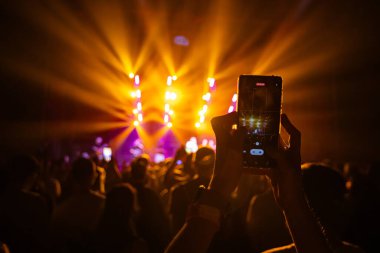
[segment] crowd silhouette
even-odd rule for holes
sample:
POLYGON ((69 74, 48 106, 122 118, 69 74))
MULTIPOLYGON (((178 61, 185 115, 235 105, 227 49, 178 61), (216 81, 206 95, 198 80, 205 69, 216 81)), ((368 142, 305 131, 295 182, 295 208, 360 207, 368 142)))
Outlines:
POLYGON ((267 176, 247 174, 240 167, 239 153, 241 129, 231 133, 231 125, 236 121, 236 113, 216 117, 212 122, 217 142, 216 152, 209 147, 201 147, 193 154, 188 154, 183 147, 179 147, 174 157, 156 164, 146 155, 136 156, 128 166, 118 167, 123 161, 112 160, 108 162, 91 158, 73 157, 71 162, 26 154, 20 154, 3 159, 0 172, 0 252, 56 252, 60 253, 79 252, 110 253, 143 252, 308 252, 377 252, 380 205, 379 164, 374 162, 360 164, 319 162, 301 164, 299 153, 300 135, 285 115, 281 122, 291 136, 291 148, 279 151, 269 150, 270 155, 276 160, 279 168, 274 168, 267 176))

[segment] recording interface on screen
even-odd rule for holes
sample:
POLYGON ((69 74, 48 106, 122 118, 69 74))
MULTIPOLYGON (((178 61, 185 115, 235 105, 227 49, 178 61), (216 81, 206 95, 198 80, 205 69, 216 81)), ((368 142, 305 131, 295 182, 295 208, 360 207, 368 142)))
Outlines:
POLYGON ((279 116, 281 109, 281 99, 282 91, 281 84, 276 82, 272 83, 259 82, 247 79, 241 79, 239 86, 239 99, 238 103, 239 117, 239 125, 244 126, 247 130, 247 135, 245 139, 243 153, 249 156, 253 156, 257 159, 264 158, 264 151, 263 146, 268 144, 273 146, 277 145, 279 128, 279 116))

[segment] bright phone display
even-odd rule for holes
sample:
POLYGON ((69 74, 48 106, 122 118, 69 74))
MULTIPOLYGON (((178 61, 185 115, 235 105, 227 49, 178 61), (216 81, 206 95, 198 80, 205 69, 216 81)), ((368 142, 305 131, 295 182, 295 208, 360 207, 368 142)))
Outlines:
POLYGON ((273 161, 266 155, 265 146, 271 146, 278 149, 278 142, 280 126, 280 118, 282 103, 282 81, 281 77, 275 76, 240 75, 238 82, 238 113, 239 117, 238 126, 243 126, 248 130, 244 140, 243 149, 243 166, 250 168, 269 168, 273 166, 273 161))

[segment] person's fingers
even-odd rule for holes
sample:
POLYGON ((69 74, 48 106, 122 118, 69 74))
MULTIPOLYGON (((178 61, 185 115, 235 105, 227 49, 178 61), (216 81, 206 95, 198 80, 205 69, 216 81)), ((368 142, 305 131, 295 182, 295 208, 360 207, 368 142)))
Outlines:
POLYGON ((280 150, 285 150, 289 149, 289 145, 285 142, 281 136, 279 136, 279 146, 280 150))
POLYGON ((290 150, 298 152, 300 150, 301 146, 301 134, 299 130, 292 124, 286 114, 282 114, 281 117, 281 123, 284 127, 290 136, 290 150))
POLYGON ((236 124, 237 122, 238 117, 237 112, 232 112, 221 116, 215 117, 211 119, 211 124, 213 129, 219 131, 223 131, 230 130, 233 124, 236 124))

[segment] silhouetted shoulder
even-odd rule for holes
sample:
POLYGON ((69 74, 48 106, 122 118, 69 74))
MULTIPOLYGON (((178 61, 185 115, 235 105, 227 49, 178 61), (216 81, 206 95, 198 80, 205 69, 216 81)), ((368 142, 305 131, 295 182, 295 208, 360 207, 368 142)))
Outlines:
MULTIPOLYGON (((342 242, 341 246, 335 250, 335 252, 340 253, 365 253, 364 251, 357 246, 349 243, 347 242, 342 242)), ((263 252, 264 253, 273 253, 277 252, 288 253, 295 253, 297 252, 294 244, 289 244, 291 245, 288 245, 271 249, 263 252)))

